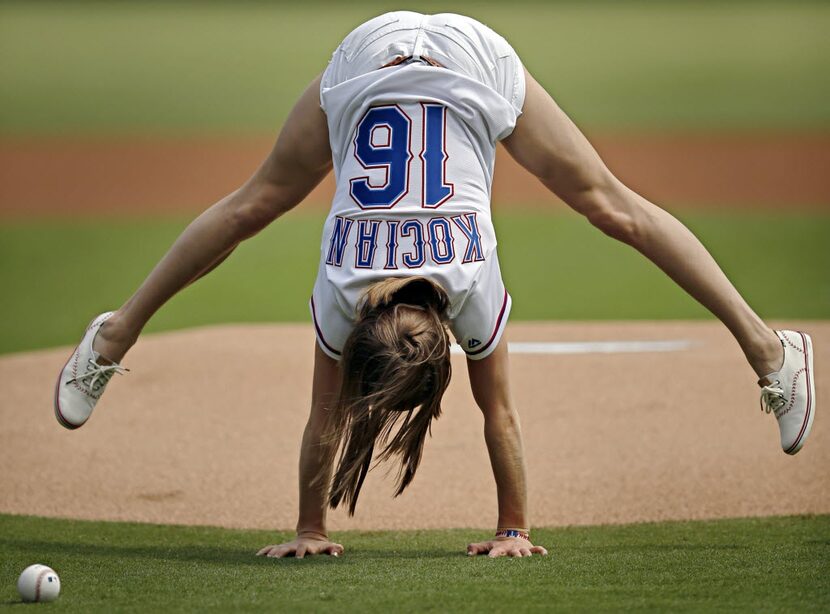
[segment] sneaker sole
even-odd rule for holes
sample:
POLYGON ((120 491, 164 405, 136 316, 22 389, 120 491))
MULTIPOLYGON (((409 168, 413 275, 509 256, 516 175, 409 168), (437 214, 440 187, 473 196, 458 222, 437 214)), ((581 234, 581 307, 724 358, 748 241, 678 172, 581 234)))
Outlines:
POLYGON ((807 380, 807 388, 808 394, 806 415, 800 432, 795 441, 785 452, 790 455, 795 455, 803 446, 811 431, 815 410, 815 385, 813 375, 813 362, 812 341, 810 336, 804 333, 799 332, 804 344, 805 352, 805 372, 807 380))

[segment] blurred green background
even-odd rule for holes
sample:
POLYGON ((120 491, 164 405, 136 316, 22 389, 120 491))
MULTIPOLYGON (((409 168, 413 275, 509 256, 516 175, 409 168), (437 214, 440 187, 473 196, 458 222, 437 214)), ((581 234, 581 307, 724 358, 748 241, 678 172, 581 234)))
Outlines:
POLYGON ((298 93, 325 65, 333 49, 352 28, 383 11, 407 8, 424 12, 460 12, 476 17, 504 35, 517 50, 529 69, 579 123, 586 128, 654 130, 688 128, 807 129, 830 126, 830 36, 830 3, 822 2, 528 2, 417 2, 334 2, 298 2, 5 2, 0 5, 0 102, 4 134, 111 133, 259 133, 277 130, 298 93))
MULTIPOLYGON (((248 137, 275 134, 297 95, 326 62, 332 50, 351 28, 384 10, 412 7, 390 2, 1 2, 0 12, 0 138, 10 141, 59 137, 93 139, 215 135, 248 137)), ((588 133, 829 134, 830 122, 830 2, 418 2, 421 12, 453 11, 470 14, 495 28, 513 43, 529 69, 588 133)), ((65 216, 55 219, 0 219, 0 353, 72 343, 95 313, 121 304, 188 221, 179 215, 128 218, 65 216)), ((709 315, 638 254, 608 239, 560 207, 547 214, 520 202, 498 204, 496 219, 505 278, 514 298, 513 319, 629 319, 705 318, 709 315)), ((767 318, 827 318, 830 314, 830 214, 827 209, 796 212, 798 201, 748 215, 723 202, 702 212, 693 203, 671 203, 671 209, 697 232, 757 310, 767 318)), ((173 300, 150 324, 151 331, 230 321, 308 321, 306 305, 316 270, 322 214, 300 208, 243 246, 225 265, 173 300)))

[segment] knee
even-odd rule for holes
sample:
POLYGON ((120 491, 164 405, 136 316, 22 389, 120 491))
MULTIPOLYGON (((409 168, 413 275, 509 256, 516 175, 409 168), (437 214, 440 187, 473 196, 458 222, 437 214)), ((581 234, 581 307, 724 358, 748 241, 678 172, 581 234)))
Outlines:
POLYGON ((639 243, 643 228, 641 212, 622 195, 615 196, 604 191, 598 191, 588 196, 588 201, 583 208, 584 215, 591 224, 607 235, 624 243, 635 246, 639 243))
POLYGON ((273 221, 279 214, 279 209, 274 198, 267 194, 260 193, 251 196, 234 205, 230 213, 230 223, 239 237, 246 238, 255 235, 273 221))
POLYGON ((630 213, 603 207, 591 212, 587 216, 590 223, 607 235, 622 242, 632 245, 635 244, 639 233, 637 221, 630 213))

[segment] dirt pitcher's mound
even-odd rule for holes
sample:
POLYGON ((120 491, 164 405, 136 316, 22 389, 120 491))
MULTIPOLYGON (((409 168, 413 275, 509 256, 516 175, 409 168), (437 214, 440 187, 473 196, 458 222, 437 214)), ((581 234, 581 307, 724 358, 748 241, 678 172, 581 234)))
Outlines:
MULTIPOLYGON (((69 352, 67 348, 1 358, 0 512, 69 517, 286 529, 295 525, 297 501, 297 454, 310 396, 313 337, 308 325, 262 325, 218 327, 151 336, 141 341, 126 361, 132 372, 114 382, 88 425, 72 433, 59 427, 52 414, 53 379, 69 352)), ((513 341, 646 340, 694 340, 693 348, 669 353, 549 355, 513 355, 514 392, 522 412, 530 480, 530 510, 533 525, 593 524, 652 520, 830 512, 830 424, 820 408, 810 441, 796 458, 781 453, 774 418, 759 412, 755 382, 732 339, 714 323, 514 324, 508 333, 513 341)), ((391 483, 377 470, 367 482, 357 517, 350 520, 338 511, 331 520, 332 529, 367 529, 494 526, 496 522, 495 492, 482 435, 482 420, 470 397, 463 357, 454 357, 455 377, 414 485, 398 500, 391 499, 391 483)), ((828 398, 827 370, 830 366, 830 322, 806 325, 815 338, 818 401, 828 398)))

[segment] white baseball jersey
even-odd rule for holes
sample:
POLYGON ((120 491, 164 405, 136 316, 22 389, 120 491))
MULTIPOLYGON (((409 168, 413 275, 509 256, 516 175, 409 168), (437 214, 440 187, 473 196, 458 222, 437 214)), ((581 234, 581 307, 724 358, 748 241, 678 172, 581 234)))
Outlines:
POLYGON ((453 14, 426 15, 394 11, 371 20, 350 33, 334 53, 321 81, 321 106, 327 116, 336 185, 331 211, 324 225, 320 266, 310 305, 320 347, 337 360, 355 321, 357 308, 368 285, 391 276, 425 276, 439 283, 450 296, 449 320, 454 336, 470 358, 483 358, 495 349, 509 315, 511 300, 502 282, 490 209, 490 202, 496 143, 511 133, 523 106, 525 86, 523 68, 515 52, 503 38, 473 19, 453 14), (398 57, 413 58, 407 63, 383 68, 398 57), (424 56, 441 64, 440 68, 420 61, 424 56))

